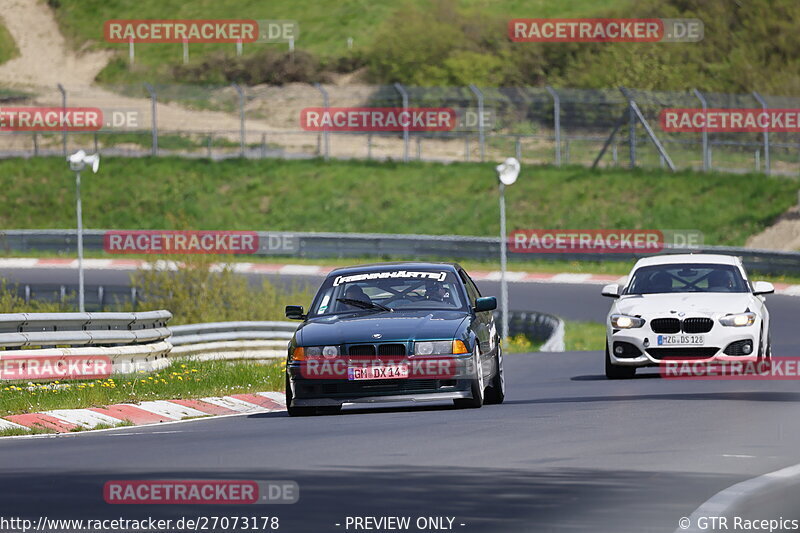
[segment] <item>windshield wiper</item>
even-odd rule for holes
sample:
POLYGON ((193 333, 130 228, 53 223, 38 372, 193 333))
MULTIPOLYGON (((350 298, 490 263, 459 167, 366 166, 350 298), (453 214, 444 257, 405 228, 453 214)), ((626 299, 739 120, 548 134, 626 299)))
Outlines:
POLYGON ((377 303, 347 298, 337 298, 337 301, 356 307, 363 309, 374 309, 381 310, 389 312, 393 312, 393 309, 377 303))

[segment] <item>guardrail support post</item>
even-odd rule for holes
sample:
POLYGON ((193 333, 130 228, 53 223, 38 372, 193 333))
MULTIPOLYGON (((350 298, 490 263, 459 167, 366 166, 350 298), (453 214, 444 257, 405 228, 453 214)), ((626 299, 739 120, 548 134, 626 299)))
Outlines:
POLYGON ((553 121, 555 140, 554 138, 555 146, 555 162, 556 166, 561 166, 561 140, 560 117, 560 98, 557 92, 549 85, 544 87, 553 98, 554 106, 553 117, 553 121))
MULTIPOLYGON (((66 114, 67 101, 67 97, 66 92, 62 84, 58 82, 57 87, 61 94, 62 100, 62 113, 66 114)), ((62 131, 62 153, 63 157, 67 157, 67 132, 66 125, 62 131)))
MULTIPOLYGON (((770 175, 771 169, 770 155, 769 148, 769 133, 766 127, 763 132, 764 165, 765 174, 770 175)), ((754 91, 752 94, 761 106, 764 112, 768 112, 768 106, 766 102, 758 92, 754 91)))
POLYGON ((245 126, 245 95, 243 90, 239 84, 234 82, 231 86, 237 91, 239 98, 240 126, 240 157, 244 158, 245 154, 245 137, 246 133, 245 126))
MULTIPOLYGON (((329 107, 329 94, 320 83, 314 83, 314 87, 321 93, 323 100, 323 107, 327 110, 329 107)), ((324 160, 328 161, 329 157, 329 132, 327 129, 323 132, 324 152, 324 160)))
POLYGON ((151 116, 152 138, 152 149, 151 156, 157 156, 158 152, 158 139, 157 116, 157 94, 153 86, 145 82, 144 86, 148 92, 151 99, 151 116))
MULTIPOLYGON (((408 94, 405 88, 399 83, 395 83, 394 86, 400 95, 402 99, 402 104, 404 111, 408 112, 409 103, 408 94)), ((404 144, 403 155, 403 161, 408 163, 409 159, 409 131, 406 125, 403 130, 403 140, 404 144)))
POLYGON ((473 83, 468 86, 475 96, 476 96, 478 108, 478 125, 479 141, 480 159, 482 163, 485 159, 485 136, 484 113, 484 95, 473 83))
MULTIPOLYGON (((707 172, 710 170, 709 146, 708 143, 708 133, 706 128, 704 126, 702 133, 702 142, 703 164, 703 170, 707 172)), ((700 100, 704 115, 707 110, 707 102, 704 96, 697 89, 693 89, 694 95, 700 100)))

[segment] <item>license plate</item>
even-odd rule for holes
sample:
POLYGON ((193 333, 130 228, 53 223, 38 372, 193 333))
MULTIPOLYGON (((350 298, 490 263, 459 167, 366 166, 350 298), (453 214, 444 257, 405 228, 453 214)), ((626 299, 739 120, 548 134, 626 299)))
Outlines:
POLYGON ((686 335, 678 334, 676 335, 658 335, 657 342, 659 346, 669 346, 674 345, 687 346, 699 346, 704 345, 704 335, 686 335))
POLYGON ((360 367, 348 367, 348 380, 364 380, 387 379, 405 379, 409 377, 409 370, 407 364, 400 364, 396 365, 387 365, 360 367))

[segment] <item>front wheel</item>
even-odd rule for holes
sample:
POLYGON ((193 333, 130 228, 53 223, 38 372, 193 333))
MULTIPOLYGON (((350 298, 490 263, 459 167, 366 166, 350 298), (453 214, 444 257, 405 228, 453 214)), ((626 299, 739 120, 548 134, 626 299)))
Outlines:
POLYGON ((485 384, 483 375, 482 360, 479 348, 477 345, 473 357, 476 376, 471 381, 471 390, 472 398, 456 399, 452 400, 457 408, 480 408, 484 402, 484 396, 485 384))
POLYGON ((505 395, 505 386, 502 349, 498 343, 495 359, 495 373, 490 382, 490 386, 487 390, 484 403, 489 404, 499 404, 503 403, 505 395))
POLYGON ((607 346, 606 345, 605 354, 605 374, 608 379, 630 379, 634 377, 636 372, 636 367, 621 366, 612 364, 607 346))

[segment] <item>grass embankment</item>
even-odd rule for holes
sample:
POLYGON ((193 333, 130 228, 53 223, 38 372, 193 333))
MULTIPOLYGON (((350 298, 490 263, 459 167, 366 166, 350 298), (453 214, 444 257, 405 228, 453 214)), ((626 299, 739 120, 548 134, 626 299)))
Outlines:
MULTIPOLYGON (((20 51, 17 48, 14 40, 7 28, 0 22, 0 65, 5 62, 18 56, 20 51)), ((0 93, 0 98, 2 97, 2 93, 0 93)))
MULTIPOLYGON (((127 159, 107 157, 98 174, 88 174, 83 181, 84 224, 87 228, 260 230, 444 234, 493 236, 499 233, 497 191, 493 164, 459 163, 451 164, 423 163, 262 160, 230 160, 222 162, 168 158, 127 159)), ((612 169, 593 171, 577 167, 562 168, 525 166, 517 183, 507 191, 509 229, 537 228, 558 229, 693 229, 703 231, 706 244, 742 245, 747 237, 767 227, 796 200, 797 183, 790 179, 750 175, 612 169)), ((7 228, 74 228, 74 179, 61 158, 7 159, 0 163, 4 193, 0 199, 0 226, 7 228)))
MULTIPOLYGON (((9 384, 0 388, 0 416, 49 410, 96 407, 119 403, 136 403, 150 400, 195 398, 276 390, 283 390, 283 365, 277 361, 273 364, 261 364, 244 361, 183 361, 177 360, 170 367, 158 372, 116 376, 102 380, 40 383, 34 384, 9 384)), ((9 430, 0 432, 0 436, 31 433, 26 431, 9 430)))

